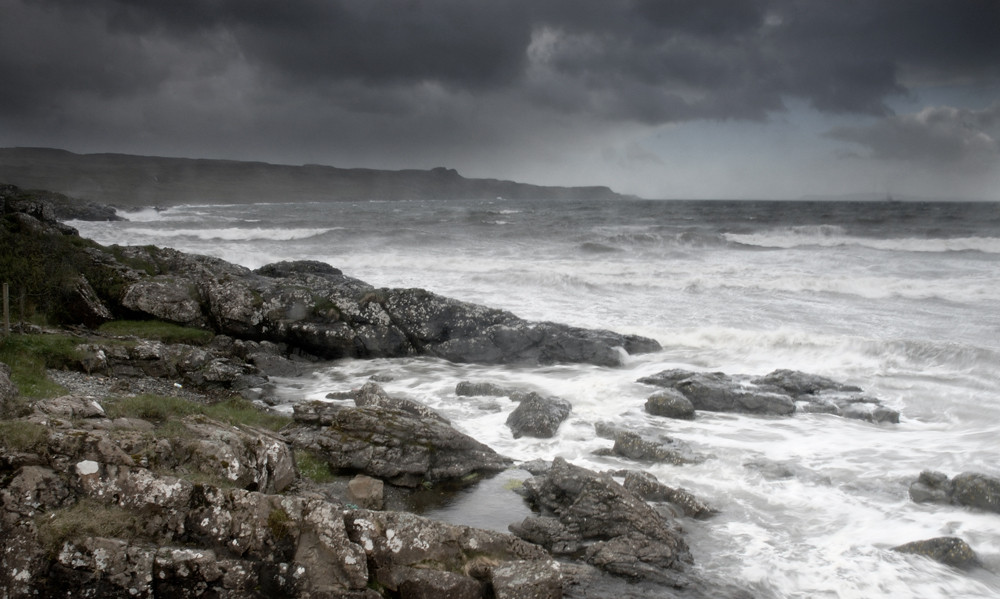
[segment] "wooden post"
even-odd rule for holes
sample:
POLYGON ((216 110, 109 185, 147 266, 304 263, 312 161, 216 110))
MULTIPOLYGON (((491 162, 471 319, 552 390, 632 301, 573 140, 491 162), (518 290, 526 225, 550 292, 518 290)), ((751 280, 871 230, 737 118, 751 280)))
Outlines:
POLYGON ((9 303, 9 286, 6 282, 2 284, 3 306, 4 335, 9 337, 10 333, 9 303))

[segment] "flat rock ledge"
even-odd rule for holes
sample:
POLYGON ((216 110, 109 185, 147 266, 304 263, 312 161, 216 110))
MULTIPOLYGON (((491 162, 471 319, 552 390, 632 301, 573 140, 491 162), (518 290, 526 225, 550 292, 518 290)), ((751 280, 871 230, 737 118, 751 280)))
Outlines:
POLYGON ((498 472, 511 466, 513 461, 452 427, 440 416, 416 402, 390 398, 376 383, 369 383, 355 396, 356 407, 334 403, 315 401, 296 404, 294 408, 294 425, 283 431, 283 436, 293 447, 307 450, 322 458, 334 472, 365 474, 397 486, 411 487, 442 482, 458 482, 477 479, 481 475, 498 472))
POLYGON ((730 375, 720 372, 696 372, 679 369, 671 369, 638 379, 639 382, 675 391, 677 395, 660 392, 651 395, 645 406, 648 413, 667 417, 688 419, 693 417, 694 411, 731 412, 775 416, 787 416, 797 412, 826 413, 876 423, 899 423, 899 413, 883 405, 878 399, 865 395, 861 388, 841 383, 825 377, 791 370, 776 370, 764 376, 730 375))

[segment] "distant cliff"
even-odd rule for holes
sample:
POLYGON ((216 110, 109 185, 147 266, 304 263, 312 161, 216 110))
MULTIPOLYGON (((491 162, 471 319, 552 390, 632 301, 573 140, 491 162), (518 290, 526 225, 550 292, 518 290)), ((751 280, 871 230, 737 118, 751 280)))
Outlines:
POLYGON ((511 199, 618 199, 624 197, 605 187, 549 187, 492 179, 467 179, 454 170, 441 167, 429 170, 401 170, 347 169, 316 165, 293 166, 241 161, 154 157, 117 154, 77 154, 63 150, 43 148, 0 148, 0 181, 26 188, 48 189, 83 199, 121 207, 191 203, 231 203, 307 201, 446 199, 490 199, 500 197, 511 199))

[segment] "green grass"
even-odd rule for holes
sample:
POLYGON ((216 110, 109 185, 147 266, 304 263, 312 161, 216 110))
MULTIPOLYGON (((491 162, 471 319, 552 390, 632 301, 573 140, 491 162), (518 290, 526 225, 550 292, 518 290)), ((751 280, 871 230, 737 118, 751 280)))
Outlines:
POLYGON ((54 397, 67 393, 66 389, 50 380, 45 373, 46 368, 62 368, 77 362, 81 358, 75 347, 83 340, 67 335, 31 335, 17 334, 0 339, 0 361, 11 367, 11 379, 18 387, 22 396, 26 398, 43 398, 54 397))
POLYGON ((40 544, 51 554, 57 554, 65 542, 90 537, 134 538, 141 535, 141 524, 136 515, 121 507, 102 504, 86 498, 69 507, 42 514, 36 517, 36 523, 40 544))
POLYGON ((328 463, 307 450, 295 450, 294 455, 296 464, 301 476, 320 484, 332 482, 337 478, 331 471, 328 463))
POLYGON ((13 451, 26 452, 44 451, 48 441, 48 433, 46 427, 36 423, 25 421, 0 421, 0 446, 13 451))
POLYGON ((213 332, 201 329, 193 328, 156 320, 133 321, 127 320, 115 320, 103 324, 97 329, 103 333, 118 336, 130 336, 161 341, 165 343, 181 343, 200 346, 208 344, 214 336, 213 332))
POLYGON ((131 417, 147 420, 164 427, 186 416, 201 415, 234 425, 248 425, 275 431, 279 430, 291 422, 291 418, 262 410, 247 400, 235 398, 209 405, 199 403, 182 398, 147 394, 133 397, 111 398, 105 401, 104 408, 109 418, 131 417))

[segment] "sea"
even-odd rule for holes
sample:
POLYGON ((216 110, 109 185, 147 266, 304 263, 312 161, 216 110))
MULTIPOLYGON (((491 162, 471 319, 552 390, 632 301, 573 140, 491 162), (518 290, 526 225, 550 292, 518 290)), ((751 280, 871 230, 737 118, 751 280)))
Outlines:
MULTIPOLYGON (((377 287, 423 288, 442 295, 508 310, 523 318, 648 336, 662 343, 662 352, 627 357, 619 368, 578 365, 518 366, 455 364, 430 357, 323 362, 308 376, 273 380, 283 407, 358 387, 374 376, 389 394, 420 401, 442 412, 457 428, 518 461, 561 458, 594 470, 643 469, 670 486, 685 488, 720 511, 708 520, 681 519, 699 577, 744 588, 759 598, 1000 598, 1000 515, 957 506, 913 503, 907 489, 923 469, 954 475, 971 470, 1000 478, 1000 204, 959 202, 468 200, 215 204, 207 197, 202 204, 125 211, 125 222, 71 222, 83 235, 103 244, 151 244, 218 257, 253 269, 280 260, 319 259, 377 287), (899 424, 876 424, 818 413, 778 417, 700 412, 692 422, 649 416, 642 406, 654 390, 636 379, 670 368, 756 375, 779 369, 797 369, 858 386, 901 414, 899 424), (466 398, 454 393, 459 381, 490 382, 563 398, 573 405, 572 413, 553 439, 514 438, 504 422, 516 405, 507 398, 466 398), (649 464, 596 454, 613 443, 594 432, 598 422, 614 423, 651 439, 679 439, 710 458, 696 465, 649 464), (961 537, 977 552, 985 567, 966 571, 890 550, 896 545, 943 536, 961 537)), ((516 468, 428 510, 431 517, 500 530, 530 513, 513 488, 529 474, 516 468)))

